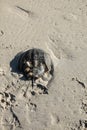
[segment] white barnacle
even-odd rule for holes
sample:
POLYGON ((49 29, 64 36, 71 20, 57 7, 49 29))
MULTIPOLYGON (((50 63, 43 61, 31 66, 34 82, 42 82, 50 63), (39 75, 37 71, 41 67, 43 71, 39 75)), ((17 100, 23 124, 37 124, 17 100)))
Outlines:
POLYGON ((27 66, 31 67, 29 66, 31 66, 29 61, 26 62, 27 66))
POLYGON ((24 71, 26 72, 29 72, 30 70, 30 68, 28 67, 27 68, 26 67, 24 71))
POLYGON ((29 76, 33 76, 33 73, 31 72, 30 71, 29 76))

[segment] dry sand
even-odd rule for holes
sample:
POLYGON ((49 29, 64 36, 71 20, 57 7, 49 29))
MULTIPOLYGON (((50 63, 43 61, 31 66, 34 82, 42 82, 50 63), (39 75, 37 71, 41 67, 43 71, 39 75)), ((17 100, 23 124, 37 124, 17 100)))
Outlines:
MULTIPOLYGON (((87 1, 85 0, 0 0, 0 130, 87 130, 87 1), (28 90, 25 97, 23 96, 26 89, 29 84, 29 81, 26 81, 19 78, 23 76, 15 72, 11 72, 11 68, 10 63, 17 53, 27 50, 34 47, 39 48, 44 50, 51 55, 55 68, 54 77, 53 81, 49 85, 49 94, 44 94, 32 96, 28 90)), ((15 69, 18 64, 14 63, 15 69)))

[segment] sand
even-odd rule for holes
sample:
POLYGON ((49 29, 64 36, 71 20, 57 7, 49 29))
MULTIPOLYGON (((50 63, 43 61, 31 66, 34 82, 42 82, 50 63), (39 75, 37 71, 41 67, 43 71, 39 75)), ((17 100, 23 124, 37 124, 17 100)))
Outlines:
MULTIPOLYGON (((87 1, 85 0, 24 0, 0 0, 0 130, 87 130, 87 1), (22 79, 23 75, 12 71, 11 62, 14 58, 19 52, 27 50, 32 48, 38 48, 42 49, 48 53, 49 53, 52 59, 54 66, 54 77, 52 81, 49 86, 48 94, 41 94, 31 95, 30 90, 31 86, 27 91, 27 87, 29 86, 29 82, 22 79), (26 96, 23 95, 26 91, 26 96)), ((17 62, 13 62, 14 70, 17 66, 17 62)))

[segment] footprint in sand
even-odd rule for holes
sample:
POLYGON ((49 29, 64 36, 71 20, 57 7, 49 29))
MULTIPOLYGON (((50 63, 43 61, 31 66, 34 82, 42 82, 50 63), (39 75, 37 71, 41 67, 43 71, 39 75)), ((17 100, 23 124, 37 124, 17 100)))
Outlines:
POLYGON ((20 127, 21 125, 19 120, 15 113, 14 114, 13 108, 16 104, 17 105, 16 103, 15 105, 16 101, 15 95, 14 95, 10 93, 4 92, 0 92, 0 106, 2 113, 2 115, 0 119, 1 119, 0 125, 1 123, 2 130, 5 130, 6 127, 6 130, 13 130, 17 127, 20 127))
POLYGON ((79 120, 79 125, 78 130, 87 130, 87 120, 79 120))
POLYGON ((16 96, 10 93, 4 92, 2 92, 4 93, 0 92, 0 105, 3 109, 7 109, 12 106, 13 106, 16 101, 15 97, 16 96))

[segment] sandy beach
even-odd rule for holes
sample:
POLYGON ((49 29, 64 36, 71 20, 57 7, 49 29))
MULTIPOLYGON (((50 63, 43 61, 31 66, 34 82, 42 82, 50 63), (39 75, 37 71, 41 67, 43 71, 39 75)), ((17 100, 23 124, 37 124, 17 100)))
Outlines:
POLYGON ((10 0, 0 0, 0 130, 87 130, 87 1, 85 0, 14 0, 16 1, 10 0), (17 67, 17 60, 12 64, 12 61, 19 52, 23 52, 32 48, 38 48, 43 50, 50 55, 54 65, 54 74, 53 79, 48 86, 49 86, 48 90, 48 94, 34 94, 29 93, 31 92, 31 85, 27 91, 27 86, 29 86, 29 81, 22 78, 23 74, 20 74, 15 71, 17 67), (26 96, 23 95, 26 91, 26 96))

